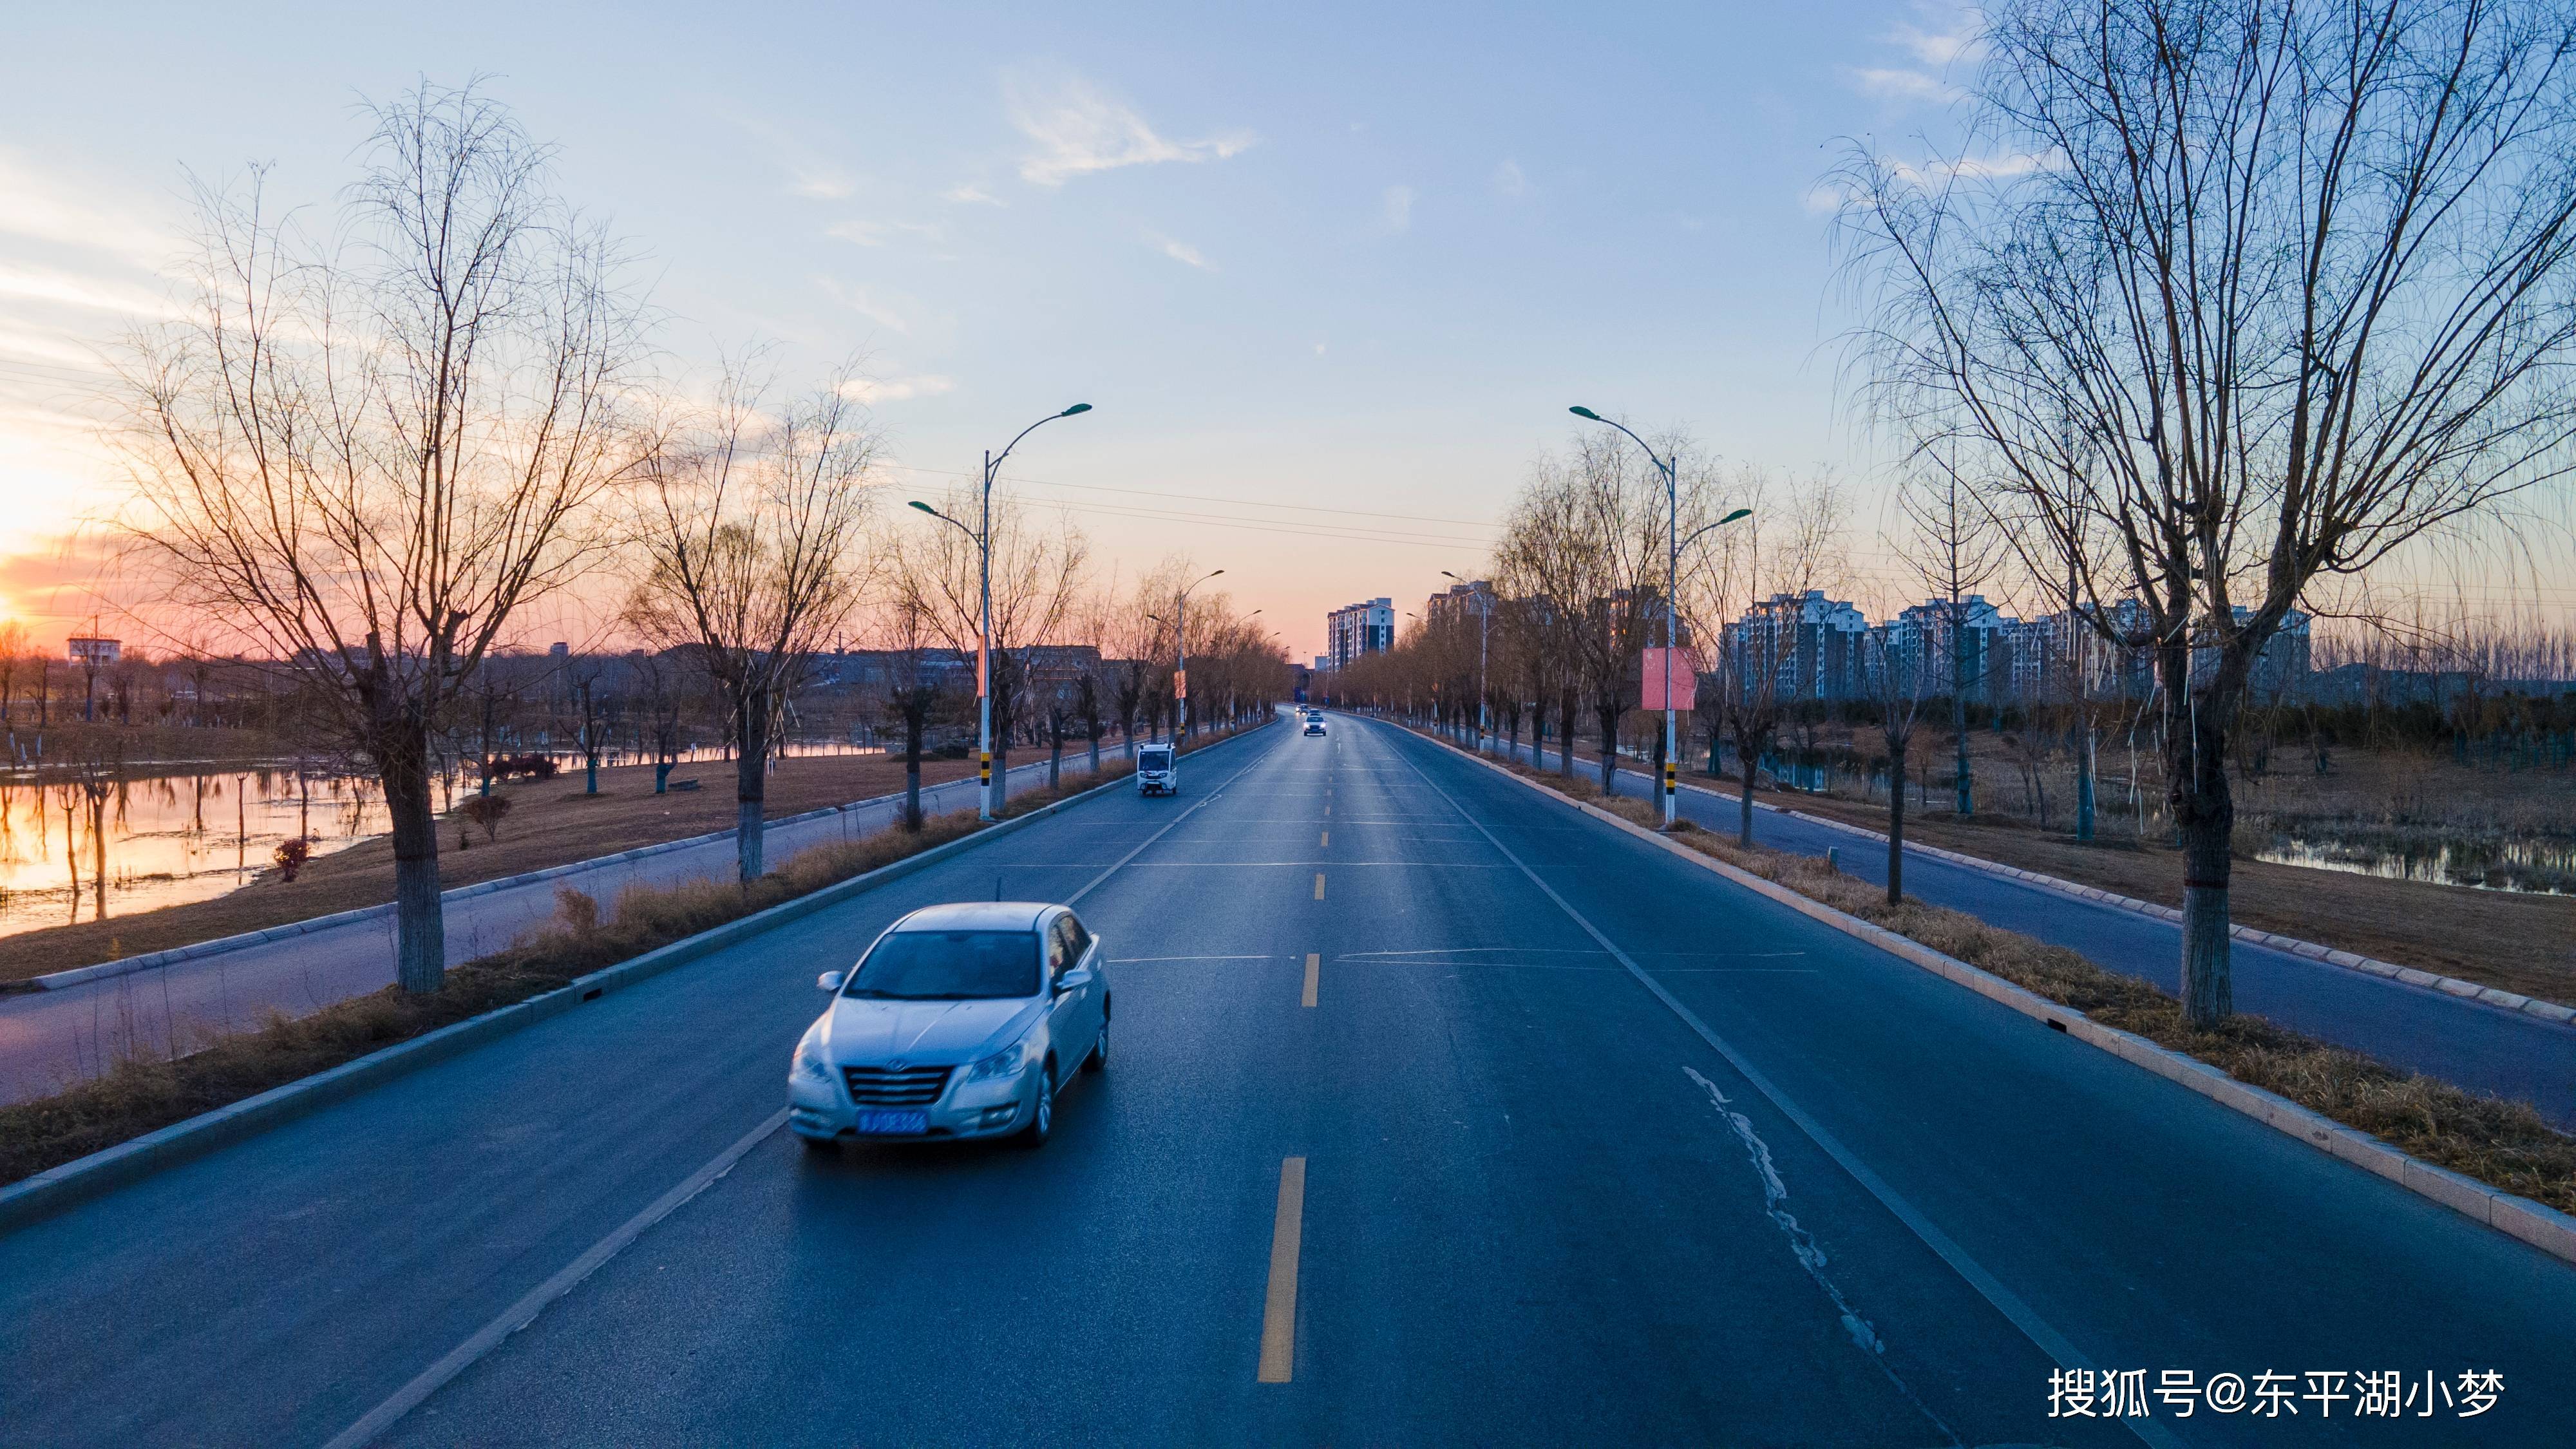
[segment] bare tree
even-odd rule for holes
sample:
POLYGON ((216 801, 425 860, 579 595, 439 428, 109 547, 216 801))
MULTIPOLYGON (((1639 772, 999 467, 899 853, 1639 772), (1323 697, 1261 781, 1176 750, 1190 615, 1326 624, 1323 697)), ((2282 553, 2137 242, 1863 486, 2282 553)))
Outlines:
POLYGON ((725 375, 707 415, 678 426, 648 460, 633 523, 642 568, 629 597, 627 619, 651 645, 688 650, 720 695, 737 742, 738 877, 746 885, 764 874, 765 778, 781 724, 818 651, 844 632, 870 578, 872 558, 864 535, 877 442, 843 372, 812 393, 771 410, 765 381, 736 366, 725 375))
POLYGON ((1902 904, 1906 775, 1911 744, 1928 691, 1925 663, 1917 650, 1906 648, 1891 625, 1873 630, 1868 639, 1867 681, 1880 709, 1880 735, 1887 753, 1890 787, 1886 899, 1890 905, 1902 904))
POLYGON ((204 243, 181 320, 137 334, 119 376, 134 417, 126 448, 136 492, 128 536, 163 578, 161 597, 299 677, 333 735, 367 760, 384 787, 395 857, 399 983, 413 993, 439 989, 445 957, 429 764, 432 724, 524 605, 570 582, 593 552, 580 520, 632 463, 624 403, 640 352, 641 307, 618 283, 618 250, 549 190, 550 153, 484 94, 427 86, 368 111, 375 128, 366 173, 350 193, 341 246, 317 249, 264 208, 259 173, 236 191, 198 191, 204 243))
MULTIPOLYGON (((1008 796, 1009 743, 1020 720, 1028 648, 1052 641, 1077 611, 1089 545, 1067 519, 1050 529, 1014 500, 997 496, 990 512, 992 639, 992 719, 996 814, 1008 796)), ((892 595, 899 606, 913 608, 953 648, 971 656, 981 648, 980 612, 982 600, 977 543, 960 527, 938 522, 915 532, 893 560, 892 595)), ((941 512, 949 518, 977 516, 966 495, 944 498, 941 512)))
POLYGON ((0 621, 0 728, 4 728, 13 717, 12 710, 16 682, 23 664, 32 661, 33 648, 29 633, 24 624, 15 620, 0 621))
POLYGON ((2566 366, 2576 333, 2576 13, 2550 0, 2430 0, 2366 7, 2223 0, 2009 0, 1989 12, 1989 57, 1971 104, 1977 143, 2030 158, 2028 165, 1909 168, 1861 154, 1846 167, 1847 218, 1880 312, 1863 351, 1883 401, 1914 430, 1957 438, 1995 490, 2025 495, 2081 472, 2084 505, 2116 538, 2115 563, 2079 586, 2112 644, 2153 650, 2164 702, 2168 797, 2184 848, 2183 1007, 2195 1023, 2230 1012, 2228 892, 2233 814, 2226 745, 2257 661, 2315 579, 2365 570, 2416 539, 2565 475, 2576 414, 2566 366), (2134 594, 2138 627, 2113 630, 2108 601, 2134 594))
MULTIPOLYGON (((2008 544, 1950 457, 1936 449, 1927 453, 1928 471, 1907 479, 1898 489, 1897 502, 1910 527, 1911 538, 1899 554, 1942 607, 1939 643, 1946 657, 1930 675, 1950 698, 1954 750, 1954 811, 1963 821, 1974 814, 1973 772, 1967 711, 1971 694, 1983 691, 1992 667, 1985 648, 1972 640, 1971 607, 1978 591, 2008 556, 2008 544)), ((1935 642, 1921 639, 1913 648, 1918 654, 1935 642)), ((1930 659, 1917 659, 1917 669, 1933 664, 1930 659)))
POLYGON ((920 602, 897 600, 882 611, 878 621, 891 662, 884 701, 885 713, 902 729, 906 778, 904 827, 916 833, 922 828, 921 787, 922 764, 927 730, 946 702, 947 692, 927 656, 934 634, 920 602))

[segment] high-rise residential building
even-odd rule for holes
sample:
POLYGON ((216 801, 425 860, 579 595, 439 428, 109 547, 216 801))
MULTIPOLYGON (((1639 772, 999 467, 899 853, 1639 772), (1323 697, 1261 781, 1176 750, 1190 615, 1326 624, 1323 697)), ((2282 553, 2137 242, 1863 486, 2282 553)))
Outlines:
POLYGON ((1380 598, 1344 606, 1328 613, 1330 666, 1338 671, 1365 655, 1391 650, 1394 642, 1394 614, 1391 597, 1380 598))
POLYGON ((1472 583, 1459 583, 1442 592, 1433 594, 1427 599, 1423 616, 1425 624, 1440 625, 1453 620, 1471 622, 1493 609, 1494 596, 1490 581, 1479 580, 1472 583))

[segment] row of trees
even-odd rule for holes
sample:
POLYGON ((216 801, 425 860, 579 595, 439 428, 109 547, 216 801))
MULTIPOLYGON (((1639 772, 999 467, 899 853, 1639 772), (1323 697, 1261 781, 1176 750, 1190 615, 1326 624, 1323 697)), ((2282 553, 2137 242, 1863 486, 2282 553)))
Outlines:
MULTIPOLYGON (((2231 1011, 2228 900, 2233 824, 2231 744, 2254 697, 2255 666, 2287 617, 2426 539, 2503 517, 2515 500, 2564 479, 2576 452, 2576 13, 2544 0, 2434 0, 2370 7, 2213 0, 2006 0, 1990 9, 1956 154, 1926 167, 1855 144, 1836 175, 1849 275, 1870 319, 1852 341, 1854 379, 1903 457, 1901 556, 1953 613, 1984 580, 2006 573, 2049 609, 2081 619, 2096 647, 2151 654, 2166 805, 2183 849, 2183 1009, 2202 1024, 2231 1011)), ((1567 750, 1579 711, 1593 714, 1607 783, 1620 713, 1636 699, 1636 660, 1673 606, 1707 638, 1755 598, 1803 588, 1831 563, 1841 513, 1831 484, 1717 471, 1673 436, 1684 538, 1724 505, 1756 510, 1691 553, 1676 601, 1660 598, 1666 529, 1661 480, 1626 443, 1589 435, 1534 470, 1494 561, 1501 600, 1490 622, 1452 616, 1335 682, 1344 693, 1463 725, 1474 717, 1480 643, 1490 699, 1515 742, 1523 708, 1567 750)), ((1751 777, 1780 723, 1776 637, 1748 631, 1715 660, 1699 699, 1751 777)), ((1961 813, 1970 810, 1965 691, 1961 664, 1908 655, 1875 660, 1876 716, 1899 780, 1922 707, 1949 700, 1961 813)), ((2089 829, 2094 723, 2082 698, 2081 640, 2073 641, 2080 817, 2089 829)), ((1890 893, 1898 889, 1904 791, 1891 793, 1890 893)))
MULTIPOLYGON (((617 240, 555 191, 551 154, 488 96, 427 86, 373 109, 366 166, 328 239, 317 240, 266 204, 261 173, 198 193, 203 244, 179 318, 136 334, 121 372, 134 500, 125 522, 154 623, 197 654, 268 661, 310 698, 310 721, 379 778, 388 810, 396 877, 398 979, 405 991, 437 991, 445 959, 433 797, 439 736, 475 714, 475 690, 539 604, 616 597, 613 628, 646 646, 638 658, 684 660, 713 698, 737 754, 742 877, 763 871, 761 824, 770 751, 827 647, 869 627, 893 635, 898 650, 971 640, 972 552, 927 529, 898 541, 876 507, 878 442, 847 370, 806 391, 781 388, 764 354, 743 358, 696 401, 652 373, 653 321, 617 240)), ((1007 731, 1022 724, 1023 661, 1061 636, 1086 597, 1080 536, 1007 508, 993 532, 996 703, 1007 731)), ((1271 678, 1241 684, 1285 694, 1285 655, 1270 649, 1271 678)), ((601 731, 597 684, 585 686, 582 732, 601 731)))

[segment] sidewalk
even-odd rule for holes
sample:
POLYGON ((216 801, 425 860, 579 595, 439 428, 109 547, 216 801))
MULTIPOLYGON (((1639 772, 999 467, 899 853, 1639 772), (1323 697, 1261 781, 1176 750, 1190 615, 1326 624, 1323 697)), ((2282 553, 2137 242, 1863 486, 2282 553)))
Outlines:
MULTIPOLYGON (((2298 1031, 2467 1088, 2532 1103, 2551 1124, 2576 1132, 2576 1026, 2540 1014, 2239 939, 2232 946, 2235 1006, 2298 1031)), ((2179 993, 2180 929, 2170 918, 2035 882, 2004 865, 1908 844, 1907 894, 2074 951, 2103 967, 2179 993)), ((1885 882, 1885 842, 1858 828, 1755 801, 1755 844, 1814 857, 1835 849, 1839 869, 1873 883, 1885 882)), ((1712 832, 1733 838, 1740 818, 1738 797, 1685 782, 1678 796, 1679 813, 1712 832)), ((1645 773, 1624 767, 1617 772, 1618 794, 1652 799, 1656 783, 1645 773)))
MULTIPOLYGON (((105 973, 58 989, 0 996, 0 1104, 24 1101, 96 1075, 121 1054, 166 1051, 175 1022, 184 1041, 190 1033, 252 1028, 273 1012, 295 1017, 394 980, 394 918, 387 910, 355 913, 309 930, 133 971, 105 973)), ((444 904, 447 961, 452 966, 504 948, 524 931, 554 915, 557 888, 578 888, 606 905, 629 884, 665 886, 689 880, 730 877, 736 867, 736 844, 730 832, 674 848, 603 858, 454 892, 444 904)), ((898 823, 903 801, 898 793, 829 812, 769 823, 765 851, 777 861, 813 845, 865 835, 898 823)), ((964 778, 922 790, 926 814, 972 807, 976 783, 964 778)), ((1014 789, 1043 785, 1048 762, 1042 758, 1010 769, 1014 789)), ((1068 752, 1063 765, 1067 779, 1088 773, 1088 755, 1068 752)), ((1104 748, 1104 763, 1124 755, 1104 748)))

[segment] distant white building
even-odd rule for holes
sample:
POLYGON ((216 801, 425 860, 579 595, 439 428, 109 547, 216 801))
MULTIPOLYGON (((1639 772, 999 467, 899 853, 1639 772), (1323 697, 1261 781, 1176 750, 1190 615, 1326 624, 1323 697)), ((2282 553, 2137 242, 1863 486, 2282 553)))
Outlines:
POLYGON ((74 663, 102 666, 118 662, 121 657, 121 641, 113 638, 75 636, 67 641, 69 660, 74 663))

